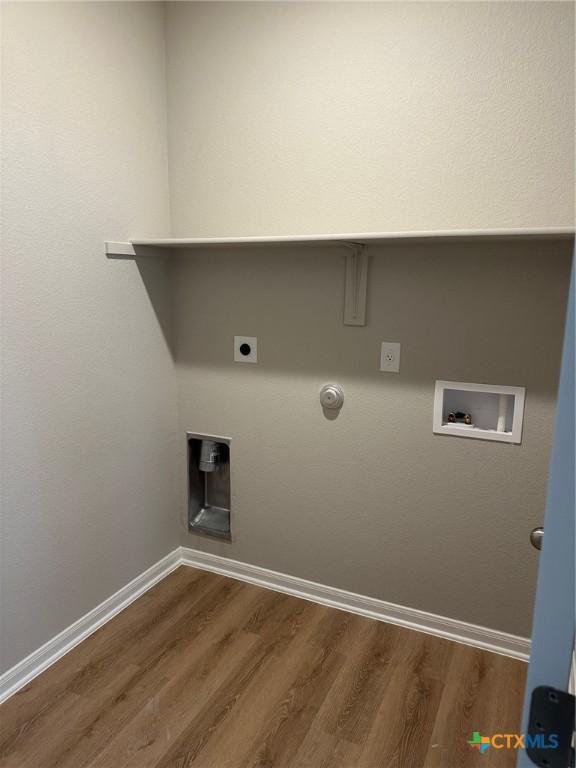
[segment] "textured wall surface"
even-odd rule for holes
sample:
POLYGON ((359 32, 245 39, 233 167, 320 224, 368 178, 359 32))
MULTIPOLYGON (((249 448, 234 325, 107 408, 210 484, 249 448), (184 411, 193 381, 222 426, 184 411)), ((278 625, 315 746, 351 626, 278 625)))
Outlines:
POLYGON ((527 635, 536 559, 526 540, 528 529, 541 521, 569 255, 560 245, 416 246, 372 249, 368 327, 342 327, 343 256, 340 251, 302 249, 198 255, 175 266, 172 302, 169 268, 163 261, 106 262, 102 241, 139 236, 310 232, 567 225, 573 206, 573 5, 566 3, 168 3, 166 30, 163 7, 152 3, 7 3, 3 3, 2 626, 0 670, 10 666, 117 590, 179 543, 177 508, 184 517, 184 429, 229 434, 233 439, 234 544, 230 546, 183 534, 186 544, 399 603, 527 635), (521 447, 436 437, 431 432, 433 381, 440 377, 528 386, 525 438, 521 447), (347 403, 336 421, 325 420, 316 401, 319 384, 335 377, 346 387, 347 403), (260 365, 232 366, 231 347, 233 333, 260 336, 260 365), (377 373, 379 341, 403 343, 401 375, 377 373), (173 356, 177 361, 179 420, 173 356))
POLYGON ((549 2, 185 3, 169 3, 167 37, 170 118, 172 215, 174 235, 280 234, 570 225, 573 219, 574 4, 549 2))
MULTIPOLYGON (((523 635, 529 634, 537 558, 527 543, 528 531, 542 520, 567 276, 567 252, 560 245, 452 245, 373 249, 367 328, 342 327, 343 255, 337 252, 290 250, 193 256, 175 272, 180 428, 232 436, 235 540, 231 546, 184 534, 189 545, 383 599, 523 635), (431 432, 433 386, 437 378, 527 386, 525 439, 520 447, 435 436, 431 432), (347 402, 337 421, 325 421, 317 402, 317 388, 331 378, 346 386, 347 402), (232 335, 259 336, 259 366, 232 365, 232 335), (377 373, 381 340, 402 342, 402 370, 398 376, 377 373)), ((166 14, 171 207, 173 235, 265 234, 570 225, 573 219, 573 5, 568 3, 170 3, 166 14)))
POLYGON ((368 326, 357 328, 342 325, 344 257, 341 250, 302 249, 191 255, 176 270, 176 354, 179 366, 180 429, 232 437, 233 544, 185 533, 183 544, 403 605, 528 637, 538 556, 527 541, 530 529, 542 522, 569 267, 569 249, 566 245, 526 244, 393 246, 371 249, 368 326), (520 446, 432 435, 432 410, 436 378, 526 386, 527 392, 523 441, 520 446), (337 380, 345 388, 345 405, 335 420, 326 420, 317 398, 321 384, 337 380), (232 335, 257 335, 259 365, 232 363, 232 335), (401 373, 379 373, 379 344, 383 340, 402 342, 401 373))
POLYGON ((147 291, 164 319, 168 297, 165 267, 159 263, 137 266, 132 262, 107 262, 103 254, 103 240, 128 238, 133 232, 164 233, 168 227, 163 20, 162 8, 150 3, 3 3, 3 109, 2 480, 2 668, 11 666, 135 577, 177 545, 178 529, 174 479, 175 387, 172 357, 147 291))

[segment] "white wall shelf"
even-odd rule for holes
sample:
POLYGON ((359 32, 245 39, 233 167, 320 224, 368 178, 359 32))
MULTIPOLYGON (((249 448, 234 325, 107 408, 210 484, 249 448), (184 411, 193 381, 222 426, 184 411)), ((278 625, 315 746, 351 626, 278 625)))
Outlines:
POLYGON ((113 259, 133 259, 146 256, 165 256, 180 251, 231 248, 248 249, 284 246, 301 246, 312 247, 341 246, 347 249, 345 277, 344 325, 361 326, 366 325, 366 308, 368 277, 368 258, 365 246, 395 243, 414 243, 525 240, 570 240, 574 238, 575 228, 528 228, 481 230, 446 230, 376 233, 358 233, 281 236, 258 236, 145 239, 134 238, 126 242, 107 241, 105 245, 107 257, 113 259))
POLYGON ((512 386, 493 385, 448 381, 436 381, 433 417, 433 432, 439 434, 519 444, 521 444, 525 396, 525 388, 512 386), (470 414, 472 424, 450 422, 449 414, 458 412, 470 414))
POLYGON ((106 242, 106 255, 110 258, 134 258, 140 255, 150 255, 174 249, 196 249, 287 246, 291 245, 314 246, 347 245, 375 245, 399 242, 415 243, 423 242, 485 240, 549 239, 554 240, 569 240, 574 238, 575 230, 569 226, 558 228, 528 228, 481 230, 445 230, 377 233, 355 233, 304 235, 217 237, 176 238, 163 238, 157 239, 133 238, 126 242, 106 242))

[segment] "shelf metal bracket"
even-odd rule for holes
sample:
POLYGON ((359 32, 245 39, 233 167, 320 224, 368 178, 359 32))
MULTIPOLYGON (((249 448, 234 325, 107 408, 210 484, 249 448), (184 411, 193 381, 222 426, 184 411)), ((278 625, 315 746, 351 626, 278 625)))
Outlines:
POLYGON ((367 283, 368 269, 368 257, 364 244, 351 242, 342 243, 349 249, 346 256, 345 275, 344 324, 354 326, 366 326, 367 283))

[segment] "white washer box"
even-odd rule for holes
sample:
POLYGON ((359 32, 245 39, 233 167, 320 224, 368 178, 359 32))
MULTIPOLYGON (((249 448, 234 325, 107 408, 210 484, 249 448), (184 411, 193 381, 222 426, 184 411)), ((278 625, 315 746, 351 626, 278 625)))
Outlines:
POLYGON ((439 434, 521 444, 525 396, 525 387, 480 384, 449 381, 436 381, 434 402, 433 425, 433 432, 439 434), (448 417, 451 412, 461 412, 472 415, 472 425, 449 422, 448 417))

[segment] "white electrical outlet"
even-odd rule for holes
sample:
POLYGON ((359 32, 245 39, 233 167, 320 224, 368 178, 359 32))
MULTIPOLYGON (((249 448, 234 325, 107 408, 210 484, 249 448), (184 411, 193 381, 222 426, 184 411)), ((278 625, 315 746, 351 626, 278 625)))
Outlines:
POLYGON ((400 343, 394 342, 382 342, 381 347, 380 369, 381 371, 398 373, 400 369, 400 361, 401 347, 400 343))
POLYGON ((257 337, 234 336, 234 361, 244 363, 257 363, 257 337))

